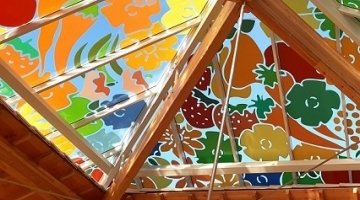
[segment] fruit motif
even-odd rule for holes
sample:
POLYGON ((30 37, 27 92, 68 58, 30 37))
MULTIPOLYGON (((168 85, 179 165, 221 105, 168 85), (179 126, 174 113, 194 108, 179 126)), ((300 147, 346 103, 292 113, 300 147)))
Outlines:
POLYGON ((202 76, 195 87, 200 90, 205 91, 207 90, 210 84, 211 80, 211 68, 209 65, 204 72, 202 76))
POLYGON ((1 1, 0 8, 0 24, 1 26, 14 27, 22 25, 29 22, 34 16, 36 9, 36 1, 34 0, 18 0, 14 1, 4 0, 5 1, 1 1))
MULTIPOLYGON (((320 74, 304 59, 296 52, 290 47, 286 44, 282 42, 278 42, 280 43, 277 43, 278 50, 278 54, 280 61, 281 65, 281 69, 290 72, 293 76, 296 82, 300 83, 303 80, 309 78, 320 79, 324 79, 324 77, 320 74)), ((274 62, 273 54, 271 46, 269 46, 265 51, 266 65, 269 66, 274 62)))
POLYGON ((201 100, 201 99, 195 96, 195 90, 194 89, 185 101, 181 108, 181 110, 184 116, 190 125, 197 128, 209 128, 215 125, 214 124, 212 117, 211 118, 214 107, 215 106, 212 104, 208 105, 202 101, 201 100))
MULTIPOLYGON (((241 132, 246 129, 251 129, 253 125, 253 124, 258 123, 258 120, 255 113, 252 113, 246 110, 243 114, 241 114, 237 111, 233 111, 230 115, 230 119, 233 131, 234 136, 236 137, 240 136, 241 132)), ((222 109, 222 105, 217 105, 214 110, 213 113, 213 119, 215 123, 215 124, 220 130, 221 124, 221 122, 223 114, 222 109)), ((224 133, 228 135, 228 131, 226 125, 224 128, 224 133)))

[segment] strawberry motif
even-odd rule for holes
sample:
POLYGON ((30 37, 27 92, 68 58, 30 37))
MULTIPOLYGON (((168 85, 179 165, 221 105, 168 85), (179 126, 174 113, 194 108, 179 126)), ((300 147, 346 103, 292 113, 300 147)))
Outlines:
POLYGON ((205 91, 207 90, 210 85, 211 79, 211 66, 208 66, 204 72, 202 76, 195 87, 200 90, 205 91))
POLYGON ((197 97, 197 95, 195 95, 201 93, 195 89, 194 89, 185 101, 181 108, 181 110, 185 118, 191 126, 198 128, 209 128, 214 126, 214 123, 211 116, 214 108, 214 102, 213 100, 210 104, 208 99, 205 100, 206 101, 207 100, 208 104, 205 103, 202 98, 197 97))
MULTIPOLYGON (((255 113, 252 113, 246 110, 242 114, 238 113, 240 112, 236 110, 230 113, 230 119, 233 131, 234 136, 237 137, 246 129, 251 129, 253 125, 253 124, 258 123, 258 120, 255 113)), ((215 124, 220 130, 221 126, 221 123, 223 114, 222 109, 222 105, 220 104, 215 107, 213 114, 213 119, 215 123, 215 124)), ((228 135, 228 131, 226 125, 225 125, 224 129, 224 133, 228 135)))

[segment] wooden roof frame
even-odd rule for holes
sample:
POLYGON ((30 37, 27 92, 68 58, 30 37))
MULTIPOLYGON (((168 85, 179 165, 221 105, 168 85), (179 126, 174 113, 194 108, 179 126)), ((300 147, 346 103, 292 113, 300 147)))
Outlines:
MULTIPOLYGON (((179 78, 176 78, 172 90, 164 100, 162 111, 155 116, 146 130, 146 134, 139 142, 137 147, 128 157, 125 164, 120 168, 116 177, 103 198, 105 200, 117 200, 122 197, 133 179, 138 173, 144 162, 175 115, 203 72, 214 56, 237 20, 240 6, 245 0, 229 0, 224 3, 220 12, 211 26, 191 59, 179 78)), ((354 69, 352 65, 327 43, 293 11, 282 1, 266 0, 246 0, 246 3, 253 13, 322 74, 339 88, 356 103, 360 105, 360 72, 354 69)), ((65 123, 34 90, 26 85, 24 81, 8 68, 6 62, 0 60, 0 72, 3 79, 11 85, 16 91, 20 91, 24 98, 41 114, 60 131, 67 135, 76 145, 106 172, 113 170, 113 165, 90 147, 82 137, 78 137, 73 127, 65 123)), ((40 173, 33 164, 28 164, 26 158, 5 139, 0 138, 0 149, 4 150, 0 154, 3 158, 0 167, 4 168, 10 174, 37 187, 45 188, 47 190, 57 190, 61 193, 77 198, 76 194, 63 187, 59 181, 40 173), (9 165, 15 162, 25 164, 11 169, 9 165), (42 179, 36 183, 34 174, 42 179), (23 174, 27 170, 33 172, 33 174, 23 174)), ((81 9, 104 0, 88 0, 80 4, 49 15, 42 21, 31 23, 18 28, 2 37, 0 44, 26 32, 30 31, 81 9)), ((356 43, 360 45, 360 25, 351 18, 342 15, 343 9, 325 7, 320 0, 312 0, 316 5, 348 34, 356 43)), ((118 57, 114 56, 98 62, 105 62, 118 57)), ((44 199, 56 199, 51 197, 44 196, 44 199)), ((169 91, 161 91, 165 94, 169 91)), ((151 40, 149 44, 156 41, 151 40)), ((120 58, 120 54, 115 54, 120 58)))
MULTIPOLYGON (((223 33, 228 33, 235 23, 240 5, 244 0, 233 0, 226 1, 220 14, 207 34, 185 70, 184 76, 178 79, 174 86, 173 92, 164 101, 164 107, 161 113, 155 116, 149 128, 146 133, 147 137, 140 142, 138 148, 131 154, 126 164, 120 170, 106 194, 103 200, 116 200, 122 197, 130 183, 140 169, 149 154, 167 127, 185 99, 197 82, 208 63, 210 63, 217 50, 227 35, 223 33)), ((337 51, 330 46, 310 27, 293 11, 282 1, 264 0, 249 0, 247 3, 253 13, 302 56, 305 60, 311 64, 327 78, 339 88, 355 102, 360 104, 360 72, 356 71, 337 51)))

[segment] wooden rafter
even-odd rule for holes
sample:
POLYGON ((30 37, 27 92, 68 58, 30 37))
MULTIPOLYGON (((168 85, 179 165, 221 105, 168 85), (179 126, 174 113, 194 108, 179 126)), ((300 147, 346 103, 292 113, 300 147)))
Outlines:
MULTIPOLYGON (((15 149, 13 145, 9 144, 4 138, 0 137, 0 155, 1 159, 0 164, 0 168, 8 174, 13 177, 21 183, 25 184, 31 187, 38 188, 47 191, 59 194, 76 199, 80 199, 78 196, 65 186, 59 181, 42 169, 37 166, 29 160, 22 153, 15 149)), ((54 196, 47 194, 43 194, 39 193, 43 199, 48 199, 50 200, 55 199, 59 199, 54 196)))
POLYGON ((173 88, 173 92, 164 101, 164 107, 160 110, 164 111, 156 115, 147 132, 146 137, 142 139, 133 154, 130 155, 128 161, 119 172, 116 178, 104 197, 104 200, 117 200, 121 198, 132 180, 143 164, 145 160, 151 152, 161 136, 170 123, 172 119, 201 76, 207 66, 211 61, 211 60, 237 20, 240 4, 232 2, 226 2, 223 7, 219 15, 207 33, 203 41, 185 69, 182 76, 178 79, 173 88))
POLYGON ((327 1, 319 0, 312 0, 312 1, 326 16, 347 34, 359 45, 360 45, 360 25, 359 21, 354 18, 354 16, 359 15, 359 12, 354 9, 343 7, 345 6, 339 6, 339 4, 334 0, 327 1), (353 16, 348 16, 352 14, 353 16))
POLYGON ((40 95, 36 94, 32 88, 20 77, 13 70, 8 64, 7 61, 0 58, 0 75, 3 80, 8 83, 10 87, 20 94, 23 99, 30 105, 50 123, 60 132, 66 137, 83 153, 101 168, 105 172, 109 172, 113 165, 107 160, 90 145, 83 136, 82 136, 56 112, 40 95))
MULTIPOLYGON (((293 160, 291 161, 263 161, 260 163, 256 162, 242 163, 241 162, 235 163, 219 163, 217 171, 217 174, 229 174, 252 173, 264 173, 291 172, 297 172, 306 171, 316 165, 322 162, 324 160, 293 160)), ((207 175, 211 173, 212 168, 212 164, 188 164, 184 165, 160 166, 143 167, 139 172, 137 176, 141 177, 154 176, 192 176, 207 175)), ((315 170, 322 171, 335 171, 358 170, 360 164, 360 160, 348 159, 334 159, 321 166, 315 170)))
MULTIPOLYGON (((356 200, 360 199, 359 188, 355 187, 329 188, 322 188, 319 187, 315 188, 295 188, 278 190, 270 189, 256 189, 248 190, 250 189, 231 190, 222 190, 214 191, 213 199, 224 200, 276 200, 302 200, 306 199, 319 200, 340 200, 338 199, 356 200)), ((187 190, 189 191, 168 192, 164 192, 135 194, 127 194, 124 200, 183 200, 189 200, 193 199, 200 200, 206 200, 206 191, 202 190, 193 191, 187 190)))
POLYGON ((329 80, 344 92, 347 96, 360 105, 360 72, 358 71, 332 47, 304 21, 282 1, 264 0, 252 0, 247 3, 251 10, 254 14, 296 51, 315 68, 319 71, 329 80))
MULTIPOLYGON (((41 136, 37 131, 32 128, 18 115, 11 111, 10 107, 6 106, 4 102, 0 99, 0 122, 1 126, 0 131, 0 138, 4 138, 3 143, 10 146, 13 152, 19 154, 22 159, 27 162, 29 166, 34 166, 43 175, 47 174, 52 175, 51 182, 61 180, 61 184, 71 190, 73 194, 77 194, 81 198, 89 200, 93 199, 97 200, 104 195, 104 190, 97 184, 78 167, 77 167, 63 154, 41 136)), ((8 182, 0 181, 0 200, 3 197, 9 197, 6 199, 42 199, 39 194, 24 187, 12 184, 8 182), (27 190, 30 193, 24 194, 27 190)), ((21 181, 7 172, 0 170, 0 178, 6 179, 6 181, 13 181, 21 184, 21 181)), ((8 163, 6 159, 1 156, 0 162, 8 163)), ((24 183, 24 185, 30 186, 34 186, 31 182, 29 183, 24 183)), ((20 163, 15 163, 18 165, 23 165, 20 163)))

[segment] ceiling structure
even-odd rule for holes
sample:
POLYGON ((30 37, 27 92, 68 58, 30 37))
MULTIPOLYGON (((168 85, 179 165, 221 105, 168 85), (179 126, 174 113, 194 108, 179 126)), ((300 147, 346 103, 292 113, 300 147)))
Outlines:
MULTIPOLYGON (((60 0, 55 3, 43 0, 22 0, 21 6, 7 1, 2 2, 0 18, 0 95, 4 104, 0 111, 5 113, 1 122, 12 125, 1 131, 0 147, 10 152, 1 160, 3 165, 15 161, 18 150, 30 154, 37 143, 46 144, 45 139, 52 143, 45 148, 49 154, 62 157, 62 165, 73 168, 73 172, 59 176, 45 169, 55 164, 40 165, 44 154, 29 155, 21 161, 34 163, 26 169, 41 174, 43 170, 34 169, 38 164, 53 176, 53 180, 77 176, 86 184, 77 191, 62 181, 50 184, 47 178, 37 183, 29 178, 31 188, 40 188, 42 191, 29 192, 29 187, 19 199, 33 198, 56 199, 62 197, 41 193, 48 190, 74 199, 89 198, 81 195, 85 191, 98 191, 92 198, 110 200, 123 198, 125 192, 152 192, 147 195, 133 194, 126 196, 133 199, 154 198, 165 198, 182 193, 159 193, 185 189, 196 195, 184 198, 240 198, 236 195, 248 195, 249 199, 265 199, 267 190, 248 190, 239 192, 230 197, 234 192, 220 194, 218 190, 262 187, 285 194, 284 199, 297 199, 296 194, 313 194, 327 200, 345 184, 360 183, 358 167, 360 123, 360 109, 357 105, 360 101, 360 33, 360 0, 332 0, 327 2, 319 0, 277 1, 270 0, 232 1, 199 0, 193 1, 162 0, 144 1, 60 0), (325 187, 340 187, 328 190, 284 189, 287 185, 308 187, 315 185, 325 187), (10 135, 18 130, 24 130, 24 136, 14 139, 10 135), (16 114, 22 116, 18 121, 9 119, 16 114), (78 165, 84 172, 79 171, 73 164, 78 165), (57 191, 56 186, 67 189, 57 191), (29 131, 32 125, 37 131, 29 131), (65 159, 58 150, 70 159, 65 159)), ((27 179, 20 179, 4 169, 5 180, 16 180, 21 184, 27 183, 27 179)), ((343 192, 357 199, 357 190, 344 188, 343 192)))

